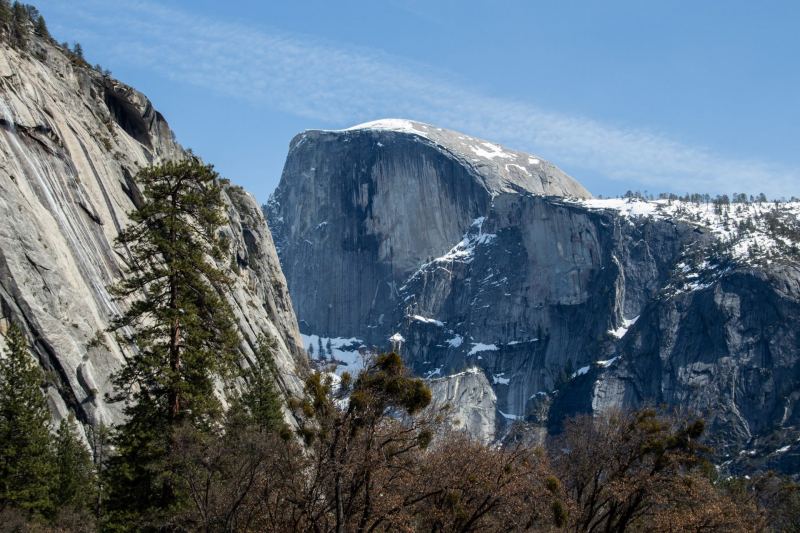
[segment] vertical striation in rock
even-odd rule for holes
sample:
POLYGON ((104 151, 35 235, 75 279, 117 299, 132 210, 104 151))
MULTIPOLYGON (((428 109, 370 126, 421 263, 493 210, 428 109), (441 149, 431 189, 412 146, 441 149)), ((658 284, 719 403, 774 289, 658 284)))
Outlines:
MULTIPOLYGON (((73 60, 51 42, 34 38, 27 54, 0 44, 0 264, 0 334, 9 320, 22 324, 37 357, 47 372, 51 405, 57 419, 73 410, 84 424, 110 424, 120 420, 119 406, 106 403, 105 394, 111 391, 109 376, 122 362, 127 350, 104 331, 120 309, 106 288, 126 271, 127 254, 113 245, 119 230, 129 222, 126 215, 142 198, 134 178, 139 167, 185 156, 165 121, 144 95, 73 60)), ((250 355, 259 335, 268 334, 277 340, 276 358, 285 392, 299 392, 305 359, 290 299, 268 228, 257 203, 251 196, 232 186, 225 189, 230 222, 226 230, 232 244, 231 266, 235 272, 235 287, 229 298, 239 322, 244 356, 250 355)))
POLYGON ((487 212, 494 197, 505 192, 521 191, 588 196, 584 188, 553 166, 537 158, 453 132, 410 121, 391 120, 371 123, 342 131, 309 131, 299 135, 292 141, 280 185, 268 204, 267 211, 303 331, 330 337, 360 337, 371 342, 384 342, 398 302, 400 285, 427 260, 443 255, 460 239, 473 220, 487 212))
POLYGON ((795 264, 778 264, 759 269, 744 266, 730 269, 709 285, 662 295, 648 304, 635 324, 625 335, 617 349, 617 360, 611 364, 595 365, 583 376, 560 391, 551 411, 550 424, 555 428, 563 418, 578 413, 637 408, 647 405, 670 405, 704 417, 708 426, 709 438, 721 463, 733 471, 744 472, 755 463, 767 463, 773 468, 796 474, 800 432, 800 397, 796 390, 800 381, 800 335, 794 325, 800 313, 800 268, 795 264), (742 464, 745 458, 751 465, 742 464))

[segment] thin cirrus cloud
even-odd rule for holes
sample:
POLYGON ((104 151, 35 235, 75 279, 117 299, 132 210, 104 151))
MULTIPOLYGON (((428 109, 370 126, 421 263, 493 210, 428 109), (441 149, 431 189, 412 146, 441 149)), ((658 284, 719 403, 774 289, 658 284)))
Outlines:
MULTIPOLYGON (((227 23, 142 1, 110 6, 104 2, 90 0, 71 7, 69 17, 81 28, 69 28, 80 36, 105 45, 112 60, 143 67, 177 82, 188 83, 261 107, 271 108, 327 124, 345 126, 364 120, 392 116, 417 119, 460 130, 537 153, 574 171, 581 171, 654 190, 765 192, 773 197, 799 194, 800 170, 736 157, 727 157, 701 147, 693 147, 645 130, 627 129, 543 109, 529 103, 491 97, 457 83, 426 65, 412 64, 378 52, 316 41, 307 37, 250 28, 243 24, 227 23)), ((68 9, 59 2, 43 1, 49 10, 68 9)))

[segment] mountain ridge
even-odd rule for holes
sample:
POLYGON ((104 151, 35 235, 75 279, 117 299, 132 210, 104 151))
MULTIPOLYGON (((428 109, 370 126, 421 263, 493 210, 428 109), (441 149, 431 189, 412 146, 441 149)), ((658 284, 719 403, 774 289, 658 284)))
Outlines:
MULTIPOLYGON (((297 136, 302 140, 304 135, 316 132, 339 134, 355 133, 367 131, 396 133, 410 135, 430 142, 471 166, 484 177, 486 186, 492 194, 525 190, 533 193, 584 198, 590 198, 591 194, 578 182, 551 163, 538 156, 524 152, 507 148, 499 144, 462 133, 413 120, 396 118, 374 120, 338 130, 306 130, 297 136)), ((290 151, 297 143, 293 140, 290 144, 290 151)), ((380 149, 380 141, 375 145, 380 149)))
MULTIPOLYGON (((362 352, 394 345, 418 375, 436 379, 478 367, 496 396, 496 438, 512 424, 523 424, 540 440, 547 431, 557 431, 563 418, 582 413, 637 408, 653 402, 692 409, 706 417, 722 464, 728 455, 773 434, 770 423, 782 427, 780 444, 795 453, 793 418, 776 416, 772 406, 783 402, 794 413, 791 390, 800 380, 800 365, 790 324, 800 294, 791 274, 798 258, 800 204, 789 202, 731 202, 728 197, 696 197, 694 201, 591 198, 490 185, 504 183, 497 165, 476 166, 427 138, 441 129, 407 120, 381 120, 333 132, 306 131, 293 140, 281 182, 264 210, 275 237, 304 339, 316 339, 316 359, 339 360, 338 372, 357 370, 362 352), (782 358, 755 357, 770 341, 782 358), (684 328, 676 315, 716 326, 684 328), (745 307, 720 303, 743 297, 744 291, 752 296, 745 307), (784 302, 785 315, 769 312, 776 298, 784 302), (648 330, 651 348, 643 349, 638 337, 648 330), (661 347, 660 363, 643 363, 661 347), (708 393, 692 392, 704 378, 708 393), (678 341, 685 355, 666 350, 678 341), (660 314, 673 318, 658 326, 660 314), (765 403, 756 398, 765 393, 772 399, 765 403)), ((485 434, 485 422, 474 427, 485 434)), ((791 471, 790 461, 780 467, 791 471)))

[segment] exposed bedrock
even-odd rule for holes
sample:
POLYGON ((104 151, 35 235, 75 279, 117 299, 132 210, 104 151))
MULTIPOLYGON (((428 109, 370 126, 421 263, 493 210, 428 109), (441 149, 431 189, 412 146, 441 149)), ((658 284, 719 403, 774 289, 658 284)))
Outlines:
MULTIPOLYGON (((107 403, 105 396, 111 391, 110 376, 120 365, 129 349, 104 331, 126 303, 113 300, 106 289, 127 270, 127 252, 114 246, 114 239, 128 222, 127 215, 142 198, 134 178, 139 167, 185 156, 165 121, 144 95, 87 67, 77 65, 58 47, 36 37, 30 41, 30 56, 0 44, 0 265, 0 335, 12 320, 23 327, 34 352, 46 372, 50 402, 56 421, 73 411, 84 424, 111 424, 120 421, 120 406, 107 403)), ((228 296, 240 325, 242 356, 250 356, 260 334, 276 338, 276 363, 281 372, 281 385, 286 392, 300 393, 305 359, 293 310, 275 249, 259 205, 253 197, 232 185, 224 190, 229 222, 225 229, 232 247, 223 267, 236 265, 234 289, 228 296)))
MULTIPOLYGON (((496 393, 496 424, 502 435, 514 421, 531 430, 527 438, 516 429, 510 438, 540 440, 544 429, 556 432, 567 415, 658 404, 704 415, 709 421, 709 438, 730 468, 755 468, 750 458, 762 458, 761 464, 797 464, 796 406, 800 345, 793 326, 798 320, 797 239, 799 204, 723 206, 697 202, 593 199, 577 182, 537 156, 517 152, 469 136, 410 121, 382 120, 341 131, 308 131, 293 139, 279 187, 265 208, 303 332, 347 370, 358 362, 345 351, 368 348, 398 348, 416 373, 433 381, 477 367, 496 393), (333 339, 332 350, 319 337, 333 339)), ((436 385, 436 395, 450 399, 447 387, 436 385)))

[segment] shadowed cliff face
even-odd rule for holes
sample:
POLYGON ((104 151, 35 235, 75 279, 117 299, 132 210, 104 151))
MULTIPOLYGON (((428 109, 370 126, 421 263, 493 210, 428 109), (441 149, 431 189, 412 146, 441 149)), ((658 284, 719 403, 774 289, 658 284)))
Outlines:
POLYGON ((798 358, 798 340, 791 324, 798 318, 796 257, 790 253, 800 205, 755 204, 722 208, 700 203, 591 199, 576 182, 537 157, 523 155, 452 132, 407 121, 380 121, 337 132, 306 132, 293 140, 280 185, 266 208, 303 332, 313 339, 317 354, 342 363, 339 370, 357 369, 357 358, 347 354, 365 346, 398 348, 417 374, 430 378, 443 398, 464 397, 468 412, 477 412, 470 426, 485 439, 487 406, 476 383, 469 394, 453 393, 461 381, 437 380, 468 369, 479 368, 496 394, 496 426, 502 430, 515 421, 525 421, 539 439, 543 427, 556 432, 565 417, 579 413, 662 404, 702 414, 709 419, 710 441, 720 448, 720 462, 751 445, 773 450, 793 442, 798 358), (333 339, 334 351, 320 337, 333 339))
MULTIPOLYGON (((142 197, 133 177, 140 167, 185 155, 165 121, 143 94, 85 67, 75 66, 60 48, 42 40, 32 39, 30 56, 0 45, 0 271, 0 334, 11 320, 22 325, 39 361, 47 371, 49 400, 57 421, 72 409, 82 422, 111 424, 120 420, 119 406, 107 404, 104 395, 112 390, 109 378, 130 348, 103 331, 125 303, 112 300, 106 288, 126 271, 127 253, 112 245, 121 228, 128 223, 127 214, 142 197)), ((284 390, 298 392, 304 357, 291 304, 271 238, 257 202, 238 188, 228 187, 224 193, 230 222, 224 230, 232 245, 224 266, 237 265, 236 283, 228 298, 240 323, 242 355, 250 355, 259 335, 268 334, 277 340, 276 361, 282 372, 284 390)))
POLYGON ((293 186, 280 188, 273 197, 271 218, 279 249, 283 249, 290 284, 306 284, 312 280, 327 280, 322 284, 296 291, 293 300, 304 330, 328 336, 362 336, 371 329, 388 325, 388 315, 397 298, 397 282, 403 279, 427 257, 444 253, 461 234, 465 225, 488 206, 489 197, 471 171, 417 137, 390 133, 374 135, 369 132, 342 135, 324 132, 307 132, 293 141, 283 175, 293 177, 293 186))
POLYGON ((732 471, 742 473, 760 465, 797 475, 800 427, 800 337, 796 325, 800 310, 800 267, 790 263, 769 265, 759 269, 748 267, 733 268, 710 285, 677 294, 663 294, 651 301, 617 348, 617 361, 606 367, 596 366, 559 392, 550 413, 550 429, 557 429, 564 417, 579 413, 662 404, 680 407, 687 412, 700 414, 708 421, 709 443, 714 446, 719 462, 732 471))
POLYGON ((610 351, 613 340, 607 333, 633 317, 658 288, 685 243, 698 237, 685 224, 631 224, 617 216, 563 201, 564 194, 585 198, 589 194, 573 180, 540 158, 515 152, 453 132, 406 121, 381 121, 344 131, 303 133, 292 141, 281 183, 266 208, 303 333, 384 348, 393 334, 400 333, 400 349, 416 373, 430 377, 444 376, 474 366, 484 369, 497 394, 499 410, 508 421, 524 416, 529 402, 537 393, 550 391, 574 371, 610 351))
POLYGON ((523 194, 497 196, 488 212, 470 227, 461 243, 447 254, 422 265, 399 290, 403 303, 395 315, 398 329, 405 341, 403 351, 417 372, 429 376, 445 375, 473 364, 484 369, 495 388, 502 417, 510 421, 525 418, 544 394, 549 394, 587 364, 612 357, 618 340, 612 333, 638 314, 670 272, 654 259, 653 250, 674 263, 683 245, 703 238, 685 224, 632 224, 610 213, 597 212, 556 199, 523 194))
POLYGON ((532 189, 550 191, 570 190, 581 197, 589 194, 578 184, 553 166, 525 154, 507 151, 495 145, 417 123, 408 123, 418 128, 413 132, 369 128, 338 132, 309 131, 298 136, 292 141, 282 180, 269 205, 269 217, 290 286, 297 286, 293 299, 303 331, 326 336, 356 336, 373 343, 386 342, 386 327, 394 327, 391 318, 398 303, 399 287, 423 262, 446 253, 476 218, 487 212, 493 198, 505 191, 532 189), (526 161, 541 177, 521 165, 506 163, 503 176, 496 172, 495 157, 526 161), (454 150, 469 140, 479 153, 465 154, 454 150), (326 283, 310 287, 308 282, 325 279, 326 283), (477 155, 491 148, 490 157, 486 156, 477 155))

